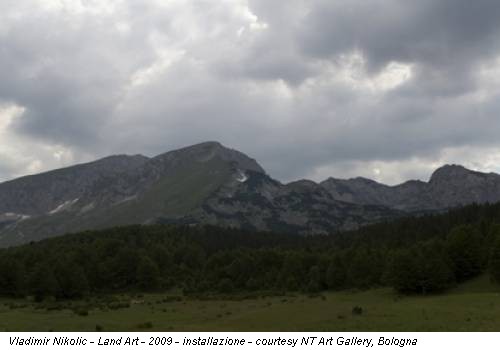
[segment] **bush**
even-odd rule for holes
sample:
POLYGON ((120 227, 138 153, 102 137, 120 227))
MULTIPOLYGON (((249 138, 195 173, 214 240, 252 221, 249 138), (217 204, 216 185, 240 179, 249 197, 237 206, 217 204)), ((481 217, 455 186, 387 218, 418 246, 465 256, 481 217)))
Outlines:
POLYGON ((172 295, 164 297, 162 301, 165 303, 174 302, 179 302, 183 300, 182 296, 175 296, 172 295))
POLYGON ((108 308, 112 310, 116 310, 124 308, 130 308, 130 303, 128 302, 121 301, 119 302, 112 302, 108 304, 108 308))
POLYGON ((75 314, 78 314, 76 315, 84 317, 89 315, 89 314, 88 310, 84 309, 76 309, 74 310, 73 310, 75 314))
POLYGON ((137 328, 142 329, 149 329, 153 328, 153 323, 149 321, 147 322, 141 323, 137 325, 137 328))
POLYGON ((223 278, 218 284, 218 288, 217 288, 219 292, 228 294, 234 291, 234 286, 231 280, 227 278, 223 278))
POLYGON ((358 316, 363 314, 363 308, 359 306, 354 306, 352 310, 352 314, 358 316))

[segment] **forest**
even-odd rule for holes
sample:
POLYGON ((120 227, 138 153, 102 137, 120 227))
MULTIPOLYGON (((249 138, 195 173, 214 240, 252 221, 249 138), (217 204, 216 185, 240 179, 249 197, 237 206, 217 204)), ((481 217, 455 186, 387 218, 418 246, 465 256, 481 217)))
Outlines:
POLYGON ((486 272, 495 281, 500 283, 500 204, 467 206, 444 213, 403 218, 392 222, 383 222, 349 232, 334 232, 329 235, 301 235, 265 232, 254 232, 237 229, 208 226, 170 226, 166 225, 118 227, 104 230, 72 234, 16 247, 0 250, 0 295, 7 297, 32 297, 39 302, 47 298, 68 299, 80 298, 88 295, 123 292, 148 292, 163 291, 179 288, 186 294, 197 296, 242 293, 289 292, 317 293, 328 290, 367 289, 390 285, 398 292, 404 294, 425 294, 438 293, 486 272))

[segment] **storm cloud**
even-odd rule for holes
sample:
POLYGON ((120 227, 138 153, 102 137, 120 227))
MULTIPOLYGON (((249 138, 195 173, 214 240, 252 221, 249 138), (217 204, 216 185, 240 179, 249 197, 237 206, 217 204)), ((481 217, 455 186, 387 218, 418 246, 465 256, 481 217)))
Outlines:
POLYGON ((256 158, 271 175, 283 181, 307 177, 318 181, 330 176, 339 177, 364 176, 392 184, 411 178, 427 179, 433 169, 446 163, 458 163, 482 171, 500 171, 500 2, 491 0, 419 0, 318 0, 314 1, 222 0, 125 1, 43 0, 13 1, 0 2, 0 181, 117 153, 153 155, 201 141, 216 140, 256 158))

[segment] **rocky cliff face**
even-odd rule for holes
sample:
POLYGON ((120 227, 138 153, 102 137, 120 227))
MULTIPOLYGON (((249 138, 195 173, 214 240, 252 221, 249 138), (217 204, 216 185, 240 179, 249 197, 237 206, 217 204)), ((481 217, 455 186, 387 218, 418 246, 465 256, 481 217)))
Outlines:
MULTIPOLYGON (((111 186, 119 194, 121 182, 119 177, 123 174, 129 174, 146 163, 148 158, 141 156, 112 156, 91 163, 79 165, 32 176, 28 176, 0 184, 0 213, 10 213, 28 216, 35 216, 54 213, 70 206, 70 203, 82 200, 86 197, 98 195, 101 189, 111 186)), ((125 193, 129 186, 123 185, 125 193)))
POLYGON ((153 158, 141 156, 113 156, 89 163, 18 179, 0 184, 0 245, 11 245, 44 238, 68 232, 117 225, 149 223, 164 219, 182 221, 202 206, 204 200, 232 178, 241 178, 246 171, 265 173, 256 161, 237 151, 229 149, 216 142, 208 142, 165 153, 153 158))
POLYGON ((429 182, 411 181, 398 186, 388 186, 363 178, 347 180, 329 179, 319 184, 306 180, 283 184, 271 178, 255 160, 238 151, 227 148, 216 142, 207 142, 149 158, 142 156, 113 156, 89 163, 18 179, 0 184, 0 246, 14 245, 76 231, 130 224, 171 223, 196 224, 205 223, 254 229, 304 233, 325 233, 355 228, 362 225, 415 212, 444 209, 474 202, 495 202, 500 200, 500 175, 473 172, 458 166, 447 166, 437 170, 429 182))
POLYGON ((374 222, 387 218, 402 215, 398 211, 375 205, 359 205, 335 200, 331 194, 319 185, 311 181, 306 180, 284 185, 264 174, 247 171, 244 177, 247 181, 242 181, 238 184, 227 184, 205 202, 203 206, 204 216, 201 221, 217 224, 245 227, 262 230, 271 230, 280 232, 309 233, 331 233, 337 230, 346 230, 355 228, 363 224, 374 222))
POLYGON ((361 179, 340 180, 331 178, 321 183, 322 187, 326 189, 335 199, 360 204, 375 204, 408 212, 443 210, 473 203, 492 203, 500 201, 500 175, 492 173, 488 174, 472 171, 457 165, 447 165, 436 170, 431 177, 429 182, 411 181, 395 186, 387 186, 371 180, 361 179))

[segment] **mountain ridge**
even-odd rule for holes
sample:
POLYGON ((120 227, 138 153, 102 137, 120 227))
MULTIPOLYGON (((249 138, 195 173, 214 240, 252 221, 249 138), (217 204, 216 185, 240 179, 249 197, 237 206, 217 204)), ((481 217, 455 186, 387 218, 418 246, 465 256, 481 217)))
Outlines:
POLYGON ((15 245, 76 231, 134 224, 167 223, 194 224, 209 224, 253 229, 315 234, 354 229, 362 225, 424 211, 435 211, 476 202, 500 202, 500 175, 475 172, 455 165, 441 167, 435 171, 429 182, 409 181, 392 187, 369 179, 359 178, 343 180, 331 178, 319 183, 305 179, 283 184, 269 176, 256 160, 237 150, 225 147, 218 142, 210 141, 163 153, 154 157, 119 155, 0 183, 0 246, 15 245))
POLYGON ((500 175, 493 173, 484 173, 467 169, 463 166, 454 164, 447 164, 435 170, 427 182, 419 180, 410 180, 393 186, 382 184, 372 180, 363 178, 354 178, 346 180, 331 178, 319 183, 324 187, 338 200, 342 200, 353 203, 376 204, 396 209, 410 212, 424 210, 442 210, 473 203, 483 203, 500 201, 500 175))

